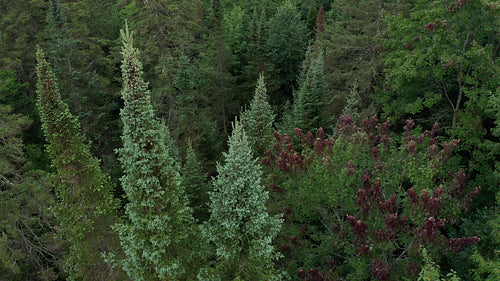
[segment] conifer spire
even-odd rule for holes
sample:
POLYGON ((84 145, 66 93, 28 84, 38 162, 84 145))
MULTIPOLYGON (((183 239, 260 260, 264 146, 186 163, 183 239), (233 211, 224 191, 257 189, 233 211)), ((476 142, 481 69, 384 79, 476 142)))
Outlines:
POLYGON ((125 29, 121 31, 123 43, 122 52, 123 57, 122 66, 123 86, 122 95, 124 106, 120 113, 123 124, 123 147, 119 149, 119 157, 124 173, 121 181, 129 202, 126 206, 126 215, 130 218, 128 222, 117 226, 120 236, 120 240, 126 256, 123 260, 118 261, 133 281, 145 280, 149 281, 158 280, 186 280, 186 264, 190 259, 189 239, 192 231, 193 221, 190 208, 187 207, 183 189, 180 183, 180 176, 174 160, 170 154, 166 142, 166 129, 155 116, 151 102, 151 95, 142 77, 142 65, 138 58, 139 52, 133 45, 133 33, 129 31, 126 24, 125 29))
POLYGON ((205 225, 204 234, 209 242, 213 243, 216 249, 216 262, 212 267, 203 269, 199 276, 199 280, 281 280, 281 275, 274 268, 273 262, 280 256, 271 244, 278 233, 282 223, 279 217, 272 217, 267 213, 266 202, 270 196, 261 182, 262 172, 253 155, 245 131, 237 120, 233 125, 233 131, 229 141, 229 152, 224 154, 224 164, 217 164, 218 177, 214 180, 214 191, 210 193, 210 204, 211 217, 205 225))
POLYGON ((53 165, 57 172, 55 179, 55 189, 59 204, 55 208, 55 214, 61 226, 60 235, 68 241, 70 246, 70 251, 66 261, 66 267, 70 280, 114 280, 119 277, 102 258, 102 253, 116 250, 117 238, 110 234, 110 227, 118 222, 117 209, 118 203, 112 196, 113 188, 109 177, 103 173, 99 165, 99 160, 92 156, 89 148, 80 132, 80 125, 70 112, 68 106, 62 101, 54 74, 42 51, 39 47, 36 54, 38 63, 37 70, 38 81, 37 85, 38 103, 43 128, 48 144, 47 148, 53 165))
POLYGON ((302 72, 300 76, 299 89, 294 99, 293 110, 293 117, 295 126, 305 131, 315 131, 325 125, 324 116, 324 109, 326 102, 327 86, 324 73, 324 58, 322 50, 314 51, 312 46, 310 46, 307 53, 302 72))
POLYGON ((241 122, 244 129, 247 132, 250 145, 257 155, 263 155, 264 152, 272 146, 273 140, 273 129, 274 115, 268 100, 267 91, 264 80, 263 74, 261 72, 259 79, 258 79, 254 97, 250 105, 250 108, 243 112, 241 116, 241 122))
POLYGON ((203 169, 194 149, 191 142, 188 142, 186 153, 185 161, 182 172, 183 184, 185 186, 187 195, 188 195, 190 206, 193 210, 194 218, 198 220, 198 222, 203 222, 207 220, 209 216, 208 209, 208 193, 209 183, 207 183, 207 173, 203 169))

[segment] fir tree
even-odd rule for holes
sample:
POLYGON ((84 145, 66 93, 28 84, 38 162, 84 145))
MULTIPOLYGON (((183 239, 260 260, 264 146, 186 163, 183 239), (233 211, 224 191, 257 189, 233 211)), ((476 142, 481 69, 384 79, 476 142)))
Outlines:
POLYGON ((118 203, 112 196, 113 187, 108 176, 103 173, 99 165, 99 160, 92 156, 89 148, 80 132, 79 122, 71 114, 66 103, 62 102, 55 77, 40 48, 37 52, 37 69, 38 81, 37 86, 38 104, 42 122, 42 127, 48 142, 47 149, 52 160, 52 164, 57 172, 55 179, 56 184, 55 189, 58 201, 54 211, 61 227, 60 233, 63 238, 67 239, 70 245, 69 254, 66 260, 66 268, 69 275, 69 280, 111 280, 116 279, 118 275, 101 257, 102 253, 112 251, 117 240, 111 233, 111 226, 118 221, 116 210, 118 203))
POLYGON ((202 166, 191 143, 189 141, 186 153, 185 163, 182 172, 183 185, 185 186, 188 197, 189 198, 190 206, 193 210, 194 214, 194 218, 201 222, 203 222, 207 220, 209 216, 208 209, 208 190, 207 175, 202 166))
POLYGON ((280 229, 282 222, 279 218, 269 216, 265 204, 269 197, 268 193, 261 183, 262 172, 253 155, 246 135, 240 123, 236 121, 233 127, 233 133, 229 140, 229 153, 224 153, 225 163, 217 166, 218 175, 214 182, 214 191, 210 193, 210 205, 211 217, 205 225, 204 232, 206 239, 216 247, 216 261, 213 267, 203 269, 198 277, 202 280, 280 280, 281 276, 273 267, 273 262, 280 256, 271 244, 280 229))
POLYGON ((342 115, 349 115, 353 121, 359 121, 360 117, 359 110, 360 103, 360 99, 356 85, 354 85, 348 94, 347 94, 344 108, 342 112, 342 115))
MULTIPOLYGON (((275 79, 279 85, 281 92, 280 98, 289 96, 296 87, 296 82, 297 76, 300 71, 300 64, 304 59, 304 55, 307 48, 308 34, 306 23, 301 20, 301 15, 295 6, 291 1, 284 1, 282 5, 277 9, 276 13, 268 22, 268 36, 266 46, 268 55, 273 67, 277 72, 275 79)), ((283 102, 283 99, 278 99, 277 102, 283 102)))
POLYGON ((124 173, 121 181, 128 200, 125 211, 129 220, 125 223, 117 225, 120 237, 121 244, 126 256, 123 260, 114 261, 121 265, 132 280, 138 281, 145 280, 149 281, 158 280, 179 280, 188 279, 185 266, 190 260, 189 239, 193 223, 190 209, 186 205, 183 188, 180 184, 180 176, 174 160, 170 154, 166 142, 165 127, 155 118, 153 108, 151 104, 151 95, 142 77, 142 65, 138 59, 139 52, 133 45, 132 35, 127 27, 122 33, 123 46, 122 51, 123 59, 122 64, 123 86, 122 97, 124 101, 124 107, 121 111, 121 117, 123 124, 123 147, 119 149, 119 157, 124 173))
POLYGON ((241 115, 241 123, 245 131, 247 132, 250 145, 257 155, 261 155, 272 146, 273 138, 273 130, 272 126, 274 121, 274 116, 270 105, 268 101, 267 90, 265 84, 263 75, 261 74, 257 82, 257 85, 254 97, 250 105, 250 108, 244 111, 241 115))
POLYGON ((327 88, 324 72, 324 61, 323 52, 321 51, 312 52, 311 50, 314 46, 310 46, 307 54, 299 81, 299 89, 294 98, 293 113, 293 119, 296 127, 300 128, 305 131, 316 131, 319 127, 327 125, 325 123, 324 109, 326 104, 327 88))

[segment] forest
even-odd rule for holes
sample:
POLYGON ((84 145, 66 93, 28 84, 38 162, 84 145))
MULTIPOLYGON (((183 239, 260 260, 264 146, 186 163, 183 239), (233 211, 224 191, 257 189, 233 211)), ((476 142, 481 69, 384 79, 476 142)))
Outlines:
POLYGON ((292 280, 296 281, 371 280, 457 281, 500 280, 500 1, 494 0, 119 0, 0 0, 0 281, 161 281, 253 281, 292 280))

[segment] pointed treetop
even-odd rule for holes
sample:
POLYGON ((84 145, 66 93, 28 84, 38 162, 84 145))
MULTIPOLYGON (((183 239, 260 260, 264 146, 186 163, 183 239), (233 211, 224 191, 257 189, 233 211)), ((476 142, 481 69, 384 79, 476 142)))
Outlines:
POLYGON ((122 40, 123 45, 122 49, 122 53, 125 57, 126 53, 127 51, 128 53, 127 54, 133 53, 134 52, 133 41, 133 37, 134 33, 133 31, 129 31, 128 24, 127 20, 125 20, 125 29, 120 29, 120 33, 122 40))

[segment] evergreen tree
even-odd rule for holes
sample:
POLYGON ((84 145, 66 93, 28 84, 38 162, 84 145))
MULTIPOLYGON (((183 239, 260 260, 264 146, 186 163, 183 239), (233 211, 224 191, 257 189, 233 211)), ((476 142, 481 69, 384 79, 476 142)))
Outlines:
POLYGON ((209 216, 208 209, 208 204, 209 200, 208 195, 208 189, 209 185, 207 182, 207 175, 202 166, 191 143, 188 144, 185 161, 182 171, 182 181, 189 199, 190 205, 194 213, 194 218, 198 220, 198 222, 203 222, 207 220, 209 216))
POLYGON ((101 256, 103 252, 113 251, 117 240, 110 232, 110 227, 118 221, 116 211, 118 203, 112 196, 113 188, 108 176, 103 173, 99 165, 99 160, 92 156, 89 148, 80 132, 80 127, 77 120, 72 116, 66 104, 62 102, 55 77, 41 49, 37 50, 37 71, 38 81, 37 86, 38 104, 42 122, 42 127, 48 142, 47 149, 52 160, 52 166, 58 171, 54 180, 56 185, 55 189, 58 200, 55 213, 61 227, 60 233, 63 238, 67 239, 70 245, 69 254, 66 261, 66 269, 69 274, 69 280, 113 280, 119 276, 119 272, 114 272, 110 266, 106 264, 101 256))
POLYGON ((359 107, 360 105, 360 99, 356 85, 353 86, 353 87, 347 95, 345 105, 342 114, 346 116, 349 115, 352 120, 356 122, 360 121, 359 107))
POLYGON ((138 38, 136 44, 143 54, 140 58, 143 64, 144 75, 146 80, 151 83, 151 100, 157 116, 165 117, 170 124, 174 105, 174 98, 175 90, 171 81, 175 80, 177 60, 184 54, 193 55, 198 47, 195 36, 201 28, 194 1, 180 0, 125 0, 120 3, 125 18, 129 20, 138 38))
POLYGON ((300 70, 300 63, 303 61, 305 52, 307 48, 308 33, 306 25, 301 19, 301 15, 295 6, 289 1, 285 1, 277 10, 275 15, 268 21, 268 37, 266 46, 270 61, 272 62, 274 68, 277 72, 275 80, 279 83, 280 91, 280 96, 272 97, 272 100, 278 100, 280 104, 286 96, 291 96, 292 91, 296 86, 297 76, 300 70))
POLYGON ((345 105, 344 101, 352 88, 356 86, 360 100, 360 114, 363 118, 371 116, 377 112, 372 102, 375 89, 380 86, 380 82, 384 65, 382 47, 379 41, 386 33, 387 28, 383 18, 384 12, 403 9, 399 6, 407 5, 407 1, 384 1, 336 0, 331 6, 331 10, 326 13, 320 9, 318 13, 316 28, 316 39, 315 44, 324 50, 325 64, 325 75, 328 82, 329 95, 328 99, 333 101, 325 109, 327 113, 333 116, 340 115, 345 105))
POLYGON ((19 136, 23 130, 27 128, 32 121, 20 114, 13 114, 11 107, 0 104, 0 124, 2 124, 0 131, 0 206, 0 234, 0 280, 18 281, 25 280, 42 280, 43 276, 50 277, 54 280, 56 275, 55 271, 59 256, 57 252, 57 245, 63 244, 53 240, 54 218, 47 208, 55 202, 47 176, 43 171, 27 171, 29 163, 26 163, 23 151, 23 143, 19 136))
POLYGON ((245 110, 241 115, 241 123, 245 131, 248 135, 248 140, 252 149, 259 156, 263 155, 264 152, 272 146, 273 138, 273 129, 274 115, 268 100, 267 91, 264 80, 263 74, 261 74, 257 82, 257 86, 255 90, 255 94, 249 109, 245 110))
POLYGON ((58 81, 59 88, 63 101, 68 104, 71 112, 78 118, 83 133, 92 144, 91 152, 103 161, 103 168, 112 175, 114 180, 120 177, 119 164, 114 151, 120 144, 120 130, 117 130, 119 122, 119 98, 117 94, 120 84, 114 78, 116 72, 113 61, 118 52, 111 49, 118 32, 117 26, 112 16, 112 10, 109 3, 102 1, 91 3, 87 0, 69 1, 49 0, 46 30, 41 34, 42 38, 47 38, 46 42, 49 61, 53 67, 53 71, 58 81))
POLYGON ((177 74, 174 84, 177 91, 175 98, 175 118, 169 119, 175 119, 176 123, 171 126, 174 137, 180 141, 191 143, 196 150, 205 156, 209 154, 211 150, 214 150, 215 130, 215 122, 211 120, 210 115, 207 109, 208 100, 200 93, 193 64, 187 55, 183 55, 179 57, 177 74))
POLYGON ((165 134, 165 127, 155 118, 151 100, 151 94, 142 77, 142 65, 138 59, 139 53, 137 49, 133 47, 133 38, 127 27, 122 33, 123 46, 122 50, 123 60, 122 64, 123 86, 122 97, 124 101, 124 106, 120 113, 123 124, 123 147, 119 149, 119 157, 124 173, 121 181, 128 200, 125 212, 128 217, 128 222, 116 226, 120 236, 120 241, 126 257, 115 261, 124 269, 132 280, 140 281, 167 280, 189 280, 186 265, 190 260, 191 253, 189 237, 193 230, 193 222, 190 209, 186 205, 183 188, 180 183, 180 176, 175 162, 165 142, 168 138, 165 134))
MULTIPOLYGON (((308 51, 299 82, 300 83, 299 88, 294 98, 293 111, 294 126, 300 128, 305 131, 311 131, 315 132, 318 128, 327 125, 327 119, 324 113, 328 91, 324 73, 324 61, 323 52, 320 50, 315 52, 311 51, 308 51)), ((312 49, 313 45, 308 48, 312 49)))
POLYGON ((198 277, 202 280, 281 280, 281 274, 274 270, 273 262, 280 256, 271 244, 280 229, 282 222, 278 217, 269 216, 265 203, 270 197, 261 182, 262 172, 253 155, 246 135, 240 123, 236 121, 233 126, 233 132, 228 142, 229 146, 229 153, 224 153, 225 163, 217 166, 218 175, 214 182, 214 191, 210 193, 210 205, 211 217, 205 225, 204 232, 206 239, 216 247, 216 260, 214 266, 202 269, 198 277))
MULTIPOLYGON (((274 72, 272 65, 269 59, 269 55, 266 51, 266 42, 268 35, 267 17, 265 9, 258 10, 255 7, 249 21, 249 25, 247 33, 248 39, 247 49, 245 55, 246 64, 244 67, 242 75, 242 81, 243 91, 250 93, 255 91, 255 81, 259 79, 259 75, 262 73, 269 75, 274 72)), ((268 79, 266 86, 268 95, 272 95, 277 90, 278 82, 271 79, 268 79)))

